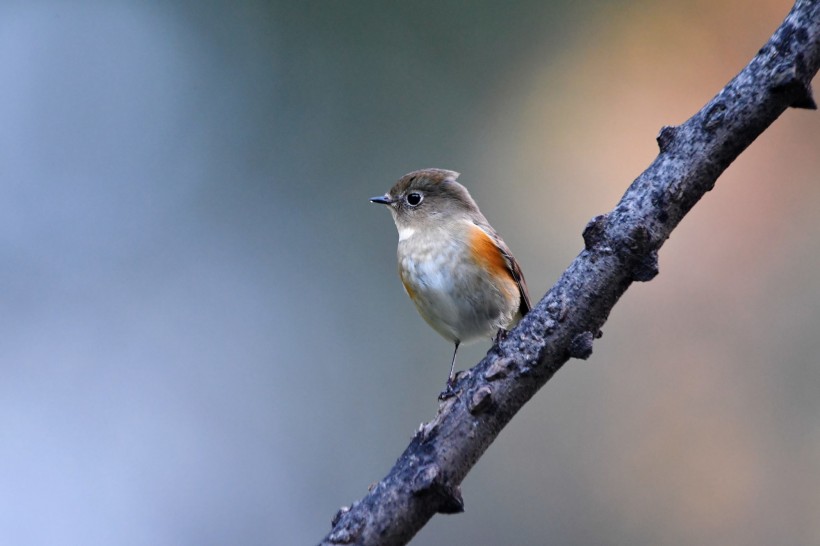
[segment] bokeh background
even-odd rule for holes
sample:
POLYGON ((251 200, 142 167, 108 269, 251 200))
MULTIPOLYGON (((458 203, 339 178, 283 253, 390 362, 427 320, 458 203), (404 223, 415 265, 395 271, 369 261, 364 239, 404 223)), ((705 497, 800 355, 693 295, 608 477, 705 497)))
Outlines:
MULTIPOLYGON (((539 300, 581 248, 581 229, 592 216, 607 211, 658 152, 654 139, 661 126, 683 122, 744 66, 787 14, 790 0, 490 1, 74 2, 4 0, 0 9, 0 534, 11 545, 285 545, 318 543, 337 508, 358 498, 390 468, 420 423, 434 417, 451 350, 417 315, 396 278, 394 226, 387 211, 366 202, 411 169, 433 166, 455 169, 522 263, 534 299, 539 300)), ((661 252, 659 277, 632 287, 616 307, 589 362, 570 361, 512 422, 463 483, 466 514, 434 518, 414 542, 429 545, 561 544, 820 545, 820 114, 791 109, 743 154, 675 232, 661 252)), ((480 343, 462 349, 461 367, 477 362, 490 344, 480 343)))

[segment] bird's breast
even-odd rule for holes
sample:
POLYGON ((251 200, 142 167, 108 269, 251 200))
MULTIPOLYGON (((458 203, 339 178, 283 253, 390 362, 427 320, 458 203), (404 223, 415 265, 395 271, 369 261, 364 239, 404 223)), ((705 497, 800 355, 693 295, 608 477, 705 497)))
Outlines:
POLYGON ((482 258, 488 249, 476 249, 469 229, 432 230, 428 232, 417 229, 412 235, 401 240, 398 246, 398 261, 400 277, 408 294, 425 320, 445 338, 463 341, 490 335, 498 328, 505 327, 511 321, 512 305, 506 290, 494 278, 496 261, 482 258))

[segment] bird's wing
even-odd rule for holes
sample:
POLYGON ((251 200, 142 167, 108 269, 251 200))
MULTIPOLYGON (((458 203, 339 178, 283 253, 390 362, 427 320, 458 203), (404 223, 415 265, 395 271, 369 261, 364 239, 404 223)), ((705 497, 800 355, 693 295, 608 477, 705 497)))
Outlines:
POLYGON ((531 309, 531 304, 526 281, 520 266, 503 240, 488 223, 483 223, 475 222, 475 225, 479 227, 491 240, 500 253, 504 260, 507 271, 516 283, 520 293, 520 303, 518 312, 522 317, 528 313, 531 309))

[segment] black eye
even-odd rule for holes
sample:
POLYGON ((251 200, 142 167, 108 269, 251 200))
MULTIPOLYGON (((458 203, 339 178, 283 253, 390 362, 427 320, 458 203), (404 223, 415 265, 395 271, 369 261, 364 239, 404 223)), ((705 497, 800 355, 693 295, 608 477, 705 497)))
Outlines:
POLYGON ((414 207, 419 205, 423 199, 422 194, 414 192, 407 195, 405 201, 406 199, 407 204, 414 207))

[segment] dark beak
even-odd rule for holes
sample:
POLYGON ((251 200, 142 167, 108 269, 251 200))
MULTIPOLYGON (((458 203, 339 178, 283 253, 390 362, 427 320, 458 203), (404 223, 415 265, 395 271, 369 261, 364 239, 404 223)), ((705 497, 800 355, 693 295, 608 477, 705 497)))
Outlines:
POLYGON ((369 199, 371 202, 376 203, 390 205, 393 201, 388 194, 385 194, 385 195, 373 197, 369 199))

